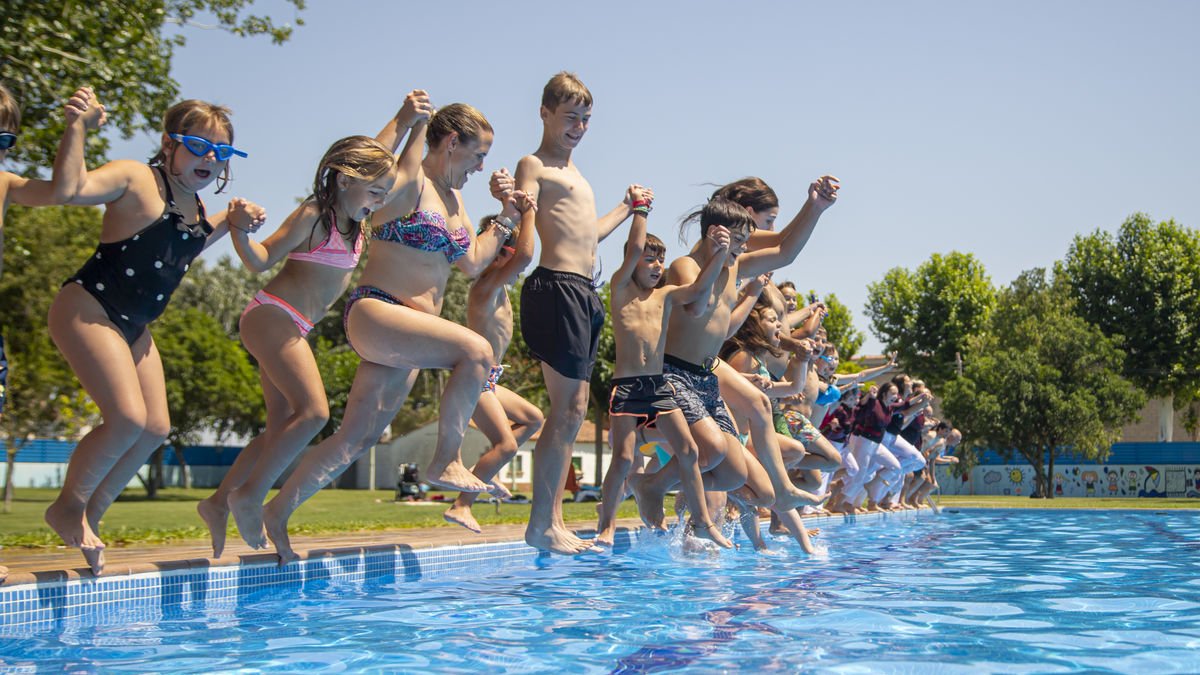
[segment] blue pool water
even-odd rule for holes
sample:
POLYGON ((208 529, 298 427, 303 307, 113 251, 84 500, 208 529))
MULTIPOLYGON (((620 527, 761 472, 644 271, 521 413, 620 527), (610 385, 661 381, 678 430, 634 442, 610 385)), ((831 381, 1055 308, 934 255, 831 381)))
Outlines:
POLYGON ((484 577, 457 576, 413 583, 391 577, 359 583, 329 581, 253 592, 231 606, 143 616, 128 612, 98 625, 57 625, 29 636, 0 639, 0 671, 37 669, 52 672, 354 672, 367 671, 547 672, 786 671, 954 673, 963 672, 1200 672, 1200 512, 977 510, 834 525, 819 536, 829 553, 807 558, 785 540, 774 539, 775 554, 684 555, 673 543, 648 536, 620 554, 542 561, 484 577))

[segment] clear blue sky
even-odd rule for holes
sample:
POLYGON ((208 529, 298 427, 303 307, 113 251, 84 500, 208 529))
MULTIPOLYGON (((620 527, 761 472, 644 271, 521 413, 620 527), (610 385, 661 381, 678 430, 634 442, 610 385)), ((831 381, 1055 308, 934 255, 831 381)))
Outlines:
MULTIPOLYGON (((212 31, 184 28, 189 44, 176 52, 172 71, 186 95, 232 106, 238 146, 251 156, 235 162, 232 193, 263 203, 276 225, 310 188, 316 163, 331 142, 346 135, 377 132, 411 88, 427 88, 437 106, 463 100, 483 110, 497 131, 486 169, 510 167, 538 145, 540 90, 549 76, 563 68, 577 72, 596 97, 591 129, 574 156, 605 210, 615 204, 630 181, 651 185, 658 195, 650 228, 670 245, 669 258, 684 252, 675 234, 678 218, 705 198, 716 184, 751 174, 763 177, 781 196, 783 223, 802 205, 809 181, 825 172, 843 179, 843 191, 796 262, 776 275, 822 294, 834 293, 857 313, 857 325, 869 335, 864 352, 880 349, 862 313, 868 284, 893 266, 916 267, 932 253, 956 250, 977 254, 997 285, 1010 282, 1020 271, 1062 258, 1075 234, 1116 227, 1135 210, 1200 227, 1200 114, 1200 2, 778 2, 430 3, 312 0, 292 40, 282 47, 212 31)), ((481 174, 464 189, 468 210, 475 219, 494 209, 481 174)), ((616 267, 624 229, 600 245, 605 272, 616 267)), ((139 138, 116 146, 114 156, 146 156, 156 140, 139 138)), ((260 1, 255 8, 287 21, 288 5, 260 1)), ((224 242, 213 253, 232 252, 224 242)))

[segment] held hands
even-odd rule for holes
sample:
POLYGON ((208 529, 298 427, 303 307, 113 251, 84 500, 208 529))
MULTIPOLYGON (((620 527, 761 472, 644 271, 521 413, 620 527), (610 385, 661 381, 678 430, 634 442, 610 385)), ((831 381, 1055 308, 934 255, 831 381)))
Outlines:
POLYGON ((422 122, 427 122, 435 112, 435 108, 430 101, 428 94, 424 90, 416 89, 407 94, 400 109, 396 114, 397 124, 405 128, 411 128, 422 122))
POLYGON ((755 373, 743 373, 744 376, 752 383, 761 390, 766 391, 771 389, 773 384, 769 378, 755 373))
POLYGON ((241 198, 234 198, 229 204, 226 217, 226 221, 232 229, 246 233, 254 233, 264 224, 266 217, 265 208, 241 198))
POLYGON ((770 281, 772 274, 771 272, 767 272, 751 279, 746 283, 745 288, 747 294, 756 296, 761 294, 762 291, 770 281))
POLYGON ((85 86, 76 90, 64 106, 64 113, 68 126, 78 121, 83 121, 85 129, 94 130, 103 125, 107 120, 106 108, 99 102, 91 88, 85 86))
POLYGON ((627 189, 626 195, 623 200, 624 204, 631 206, 637 201, 644 201, 652 203, 654 199, 654 193, 652 189, 638 184, 631 184, 627 189))
POLYGON ((897 365, 898 352, 894 351, 889 353, 888 352, 889 361, 887 365, 893 367, 897 365))
POLYGON ((713 225, 709 230, 707 238, 710 251, 712 254, 728 251, 731 241, 731 236, 729 230, 722 226, 713 225))
POLYGON ((825 175, 810 185, 808 198, 809 202, 822 212, 831 206, 836 202, 838 190, 840 189, 840 182, 836 177, 825 175))
POLYGON ((502 200, 503 205, 501 215, 511 218, 518 221, 521 215, 530 210, 536 212, 537 208, 536 202, 528 193, 518 190, 513 191, 509 191, 502 200))
POLYGON ((509 174, 506 168, 502 168, 492 173, 489 183, 489 189, 492 197, 503 203, 507 201, 515 189, 515 178, 509 174))

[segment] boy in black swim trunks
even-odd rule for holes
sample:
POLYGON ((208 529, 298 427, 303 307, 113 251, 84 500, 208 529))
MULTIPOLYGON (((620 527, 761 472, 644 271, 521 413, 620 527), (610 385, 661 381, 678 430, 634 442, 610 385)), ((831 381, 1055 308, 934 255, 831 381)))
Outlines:
MULTIPOLYGON (((704 499, 699 449, 688 429, 677 402, 675 388, 662 376, 667 322, 673 308, 696 304, 707 305, 714 283, 724 266, 729 246, 730 232, 724 227, 710 228, 708 239, 713 254, 698 278, 689 285, 666 285, 664 263, 665 247, 660 239, 646 233, 646 222, 651 200, 641 188, 632 190, 634 217, 622 264, 611 280, 611 301, 616 349, 613 385, 609 411, 614 455, 604 480, 596 543, 613 546, 616 510, 625 492, 624 485, 635 458, 635 433, 638 426, 656 424, 673 450, 679 467, 682 489, 691 514, 690 526, 696 536, 710 539, 728 549, 731 545, 711 519, 704 499)), ((661 511, 644 514, 647 526, 659 528, 663 525, 661 511)), ((721 462, 724 456, 708 456, 703 461, 707 469, 721 462)))
POLYGON ((590 377, 597 353, 599 336, 604 320, 604 309, 592 283, 597 244, 633 213, 628 190, 624 201, 598 218, 593 190, 572 161, 572 154, 588 128, 593 96, 574 74, 563 72, 553 76, 544 89, 540 114, 545 129, 538 151, 519 160, 515 176, 516 188, 538 199, 534 225, 541 244, 540 264, 524 282, 521 299, 521 330, 526 346, 541 363, 551 409, 534 451, 533 504, 525 541, 538 549, 571 555, 592 547, 566 528, 562 515, 562 494, 570 464, 571 448, 587 411, 590 377))

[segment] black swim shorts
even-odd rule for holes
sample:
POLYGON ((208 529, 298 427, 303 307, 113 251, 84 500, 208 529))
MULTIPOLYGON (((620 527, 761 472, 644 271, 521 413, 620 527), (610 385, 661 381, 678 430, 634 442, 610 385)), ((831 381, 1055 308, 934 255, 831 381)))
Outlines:
POLYGON ((683 413, 688 424, 693 424, 706 417, 711 417, 722 431, 738 438, 738 433, 725 403, 720 394, 718 379, 712 370, 666 354, 664 358, 664 377, 676 389, 676 402, 683 413))
POLYGON ((590 279, 581 275, 538 267, 525 279, 521 293, 521 310, 520 325, 523 338, 532 356, 545 363, 566 378, 589 381, 597 355, 601 330, 605 319, 604 307, 590 279))
POLYGON ((638 425, 644 426, 653 424, 658 415, 680 410, 675 398, 675 389, 661 374, 619 378, 614 378, 612 392, 610 398, 609 414, 613 416, 633 416, 641 418, 638 425))

